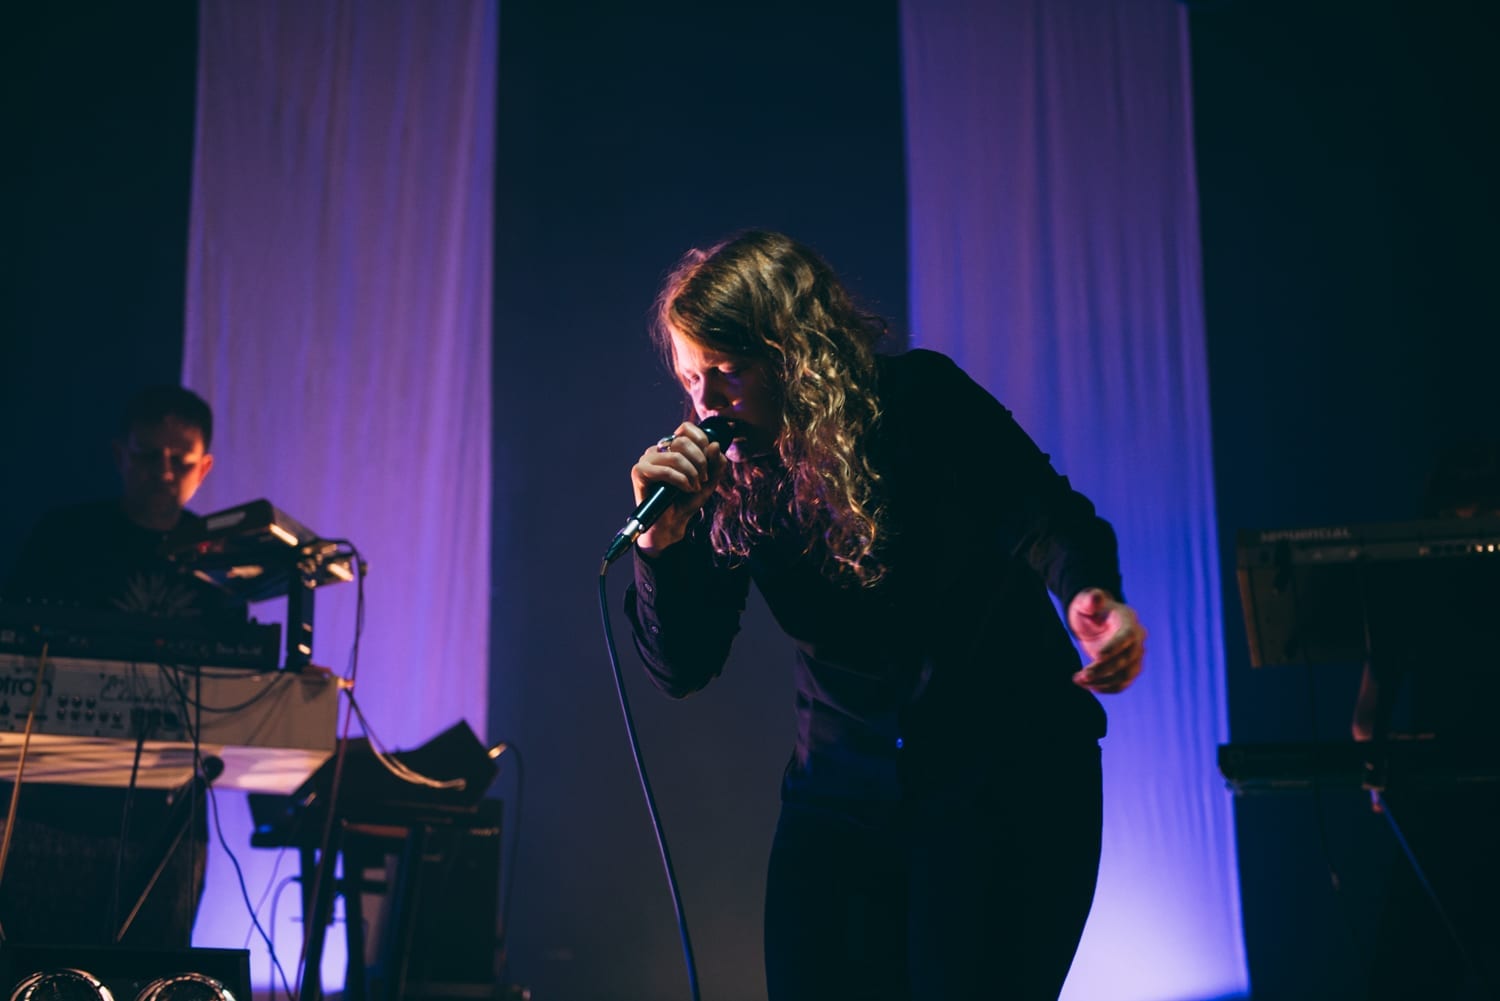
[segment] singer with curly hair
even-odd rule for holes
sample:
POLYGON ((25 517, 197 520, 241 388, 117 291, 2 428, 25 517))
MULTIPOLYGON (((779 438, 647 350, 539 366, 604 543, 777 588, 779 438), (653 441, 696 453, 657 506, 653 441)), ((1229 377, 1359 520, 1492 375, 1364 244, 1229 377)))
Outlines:
POLYGON ((1123 599, 1114 533, 996 400, 944 356, 930 351, 878 354, 886 325, 858 308, 828 265, 812 250, 777 232, 751 231, 682 258, 660 292, 652 335, 685 394, 688 420, 645 450, 631 472, 637 500, 662 483, 678 490, 675 502, 635 542, 635 581, 626 594, 636 645, 656 686, 674 698, 699 690, 723 670, 752 582, 794 645, 796 742, 782 781, 782 806, 766 878, 765 957, 770 1000, 1055 998, 1067 974, 1093 898, 1103 824, 1099 746, 1106 720, 1094 693, 1122 692, 1141 671, 1145 634, 1123 599), (729 433, 713 439, 699 425, 710 418, 731 421, 729 433), (1066 628, 1056 613, 1049 590, 1066 610, 1066 628))

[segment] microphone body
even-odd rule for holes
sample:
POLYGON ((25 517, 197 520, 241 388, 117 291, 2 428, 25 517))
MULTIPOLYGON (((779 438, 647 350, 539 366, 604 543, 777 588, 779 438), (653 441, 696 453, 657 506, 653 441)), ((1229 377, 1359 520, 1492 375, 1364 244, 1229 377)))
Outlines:
MULTIPOLYGON (((606 568, 623 554, 634 542, 638 536, 650 528, 665 510, 677 500, 680 494, 679 490, 665 483, 658 483, 653 486, 622 528, 615 536, 604 557, 604 564, 606 568)), ((727 449, 732 440, 738 422, 730 418, 712 415, 698 425, 712 443, 719 443, 722 449, 727 449)))

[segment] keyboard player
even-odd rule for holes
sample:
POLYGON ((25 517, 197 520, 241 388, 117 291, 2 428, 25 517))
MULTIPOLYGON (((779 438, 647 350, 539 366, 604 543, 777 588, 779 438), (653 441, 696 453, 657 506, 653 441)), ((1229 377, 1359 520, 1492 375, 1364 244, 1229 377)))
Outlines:
MULTIPOLYGON (((246 609, 222 591, 180 571, 157 554, 165 534, 199 520, 185 508, 212 468, 213 413, 205 401, 187 389, 170 386, 145 389, 128 402, 112 447, 121 482, 120 496, 101 502, 59 508, 43 516, 27 538, 3 588, 7 601, 40 600, 88 609, 243 623, 246 609)), ((0 922, 9 941, 46 944, 109 944, 159 859, 153 855, 177 812, 172 808, 184 791, 27 784, 24 780, 8 864, 0 879, 0 922), (129 813, 124 852, 120 851, 122 821, 129 813)), ((199 800, 196 816, 123 942, 158 947, 188 947, 201 891, 207 832, 199 800)), ((9 802, 11 776, 0 776, 0 790, 9 802)))

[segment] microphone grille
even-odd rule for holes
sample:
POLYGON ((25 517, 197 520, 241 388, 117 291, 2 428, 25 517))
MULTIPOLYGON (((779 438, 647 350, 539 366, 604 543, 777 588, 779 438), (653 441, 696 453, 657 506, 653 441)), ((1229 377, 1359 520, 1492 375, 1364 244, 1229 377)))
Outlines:
POLYGON ((723 449, 731 443, 740 423, 732 418, 715 415, 704 419, 699 426, 709 438, 711 442, 719 443, 723 449))

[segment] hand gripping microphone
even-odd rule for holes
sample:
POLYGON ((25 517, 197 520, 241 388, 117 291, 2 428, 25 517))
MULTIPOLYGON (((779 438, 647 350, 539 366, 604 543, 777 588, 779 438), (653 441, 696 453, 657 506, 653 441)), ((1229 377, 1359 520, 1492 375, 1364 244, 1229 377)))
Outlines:
MULTIPOLYGON (((639 535, 651 527, 663 512, 678 498, 681 491, 664 483, 658 483, 653 486, 622 528, 615 536, 604 557, 604 564, 606 568, 627 550, 639 535)), ((733 438, 738 422, 730 418, 719 416, 710 416, 698 425, 712 443, 719 443, 722 449, 727 449, 733 438)))

